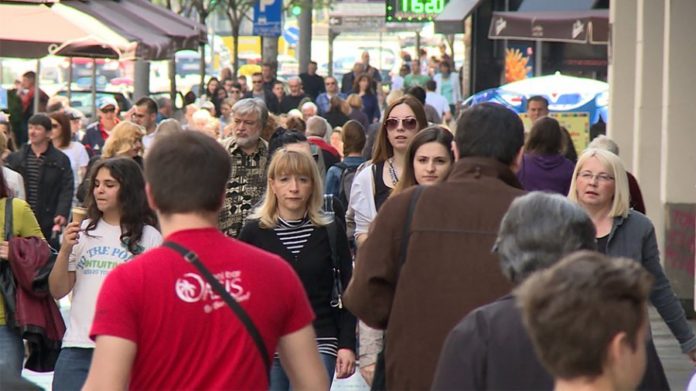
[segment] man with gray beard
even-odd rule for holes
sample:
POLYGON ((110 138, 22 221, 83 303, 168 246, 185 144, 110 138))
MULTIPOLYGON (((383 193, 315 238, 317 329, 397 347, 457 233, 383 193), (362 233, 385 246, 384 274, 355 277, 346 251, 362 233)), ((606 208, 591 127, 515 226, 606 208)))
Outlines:
POLYGON ((266 141, 260 138, 260 134, 265 125, 268 118, 268 110, 263 100, 252 98, 239 100, 232 108, 232 118, 231 123, 233 127, 232 136, 222 142, 223 147, 227 150, 231 157, 232 167, 231 174, 225 192, 225 198, 219 221, 219 227, 228 237, 236 237, 243 226, 246 218, 254 206, 264 194, 266 186, 266 169, 268 161, 268 145, 266 141))

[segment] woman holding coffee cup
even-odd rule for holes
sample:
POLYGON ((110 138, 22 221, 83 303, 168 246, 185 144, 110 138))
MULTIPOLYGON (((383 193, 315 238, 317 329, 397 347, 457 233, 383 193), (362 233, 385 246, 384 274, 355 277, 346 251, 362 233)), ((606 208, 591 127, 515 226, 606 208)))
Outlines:
POLYGON ((72 302, 67 330, 64 337, 61 353, 56 364, 52 389, 81 389, 86 378, 95 344, 88 337, 94 314, 97 295, 105 278, 112 269, 150 248, 161 244, 162 237, 155 227, 156 217, 147 204, 143 174, 138 164, 132 158, 112 158, 98 161, 90 172, 89 187, 86 203, 86 219, 80 223, 81 210, 73 210, 73 221, 65 228, 62 245, 49 278, 49 289, 54 298, 60 299, 72 291, 72 302))

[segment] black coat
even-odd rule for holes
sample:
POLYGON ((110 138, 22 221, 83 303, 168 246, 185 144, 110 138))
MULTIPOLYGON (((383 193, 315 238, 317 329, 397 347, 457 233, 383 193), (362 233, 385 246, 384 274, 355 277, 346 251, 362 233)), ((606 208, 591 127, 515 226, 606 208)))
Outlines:
MULTIPOLYGON (((39 172, 39 179, 37 205, 33 210, 43 234, 46 239, 51 237, 55 217, 59 215, 69 219, 74 189, 74 180, 69 158, 50 143, 44 155, 44 159, 39 172)), ((33 153, 29 145, 24 145, 21 149, 9 155, 7 159, 7 166, 21 174, 25 182, 25 191, 28 187, 27 178, 27 159, 29 153, 33 153)))

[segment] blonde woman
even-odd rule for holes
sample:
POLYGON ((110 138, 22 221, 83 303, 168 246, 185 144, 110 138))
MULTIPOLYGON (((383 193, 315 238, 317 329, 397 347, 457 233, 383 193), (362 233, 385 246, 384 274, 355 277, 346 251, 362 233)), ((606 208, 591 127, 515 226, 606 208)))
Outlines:
MULTIPOLYGON (((281 148, 274 153, 268 168, 268 181, 264 201, 250 217, 240 234, 239 239, 264 250, 279 255, 289 263, 300 277, 315 314, 314 326, 319 352, 330 379, 350 377, 355 370, 356 318, 336 302, 332 292, 338 278, 343 286, 347 286, 352 274, 352 261, 344 228, 322 213, 323 195, 321 179, 316 163, 308 153, 281 148), (332 254, 336 256, 340 274, 333 272, 332 254), (333 242, 328 238, 331 233, 335 236, 333 242), (336 244, 332 250, 331 242, 336 244)), ((289 380, 277 356, 271 369, 270 380, 270 390, 289 390, 289 380)))

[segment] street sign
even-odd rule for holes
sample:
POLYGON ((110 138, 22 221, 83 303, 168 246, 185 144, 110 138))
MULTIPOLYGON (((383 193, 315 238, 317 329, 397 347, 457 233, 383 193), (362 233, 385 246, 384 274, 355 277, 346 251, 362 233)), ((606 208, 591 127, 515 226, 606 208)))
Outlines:
POLYGON ((387 22, 431 22, 441 12, 449 0, 386 0, 386 18, 387 22))
POLYGON ((333 32, 342 33, 360 32, 369 31, 378 31, 383 29, 385 24, 384 20, 384 16, 373 16, 366 15, 362 16, 330 16, 329 23, 330 27, 333 32))
POLYGON ((253 32, 254 35, 269 37, 277 37, 281 35, 282 31, 282 12, 283 0, 260 0, 255 2, 254 7, 253 32))
POLYGON ((290 26, 283 30, 283 31, 282 35, 286 42, 291 45, 297 45, 299 38, 300 32, 298 27, 292 26, 290 26))

